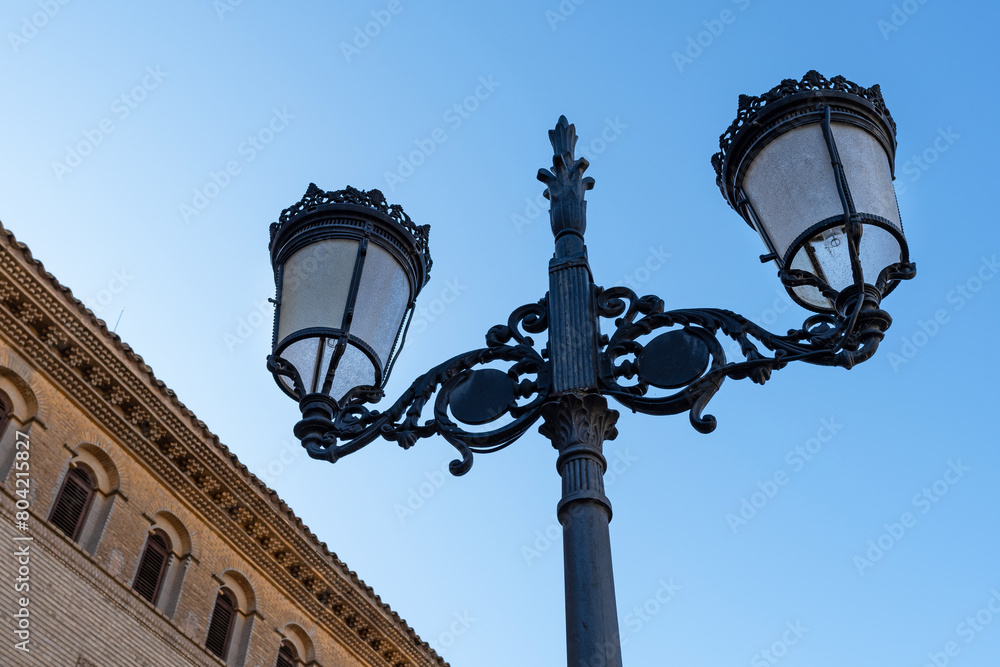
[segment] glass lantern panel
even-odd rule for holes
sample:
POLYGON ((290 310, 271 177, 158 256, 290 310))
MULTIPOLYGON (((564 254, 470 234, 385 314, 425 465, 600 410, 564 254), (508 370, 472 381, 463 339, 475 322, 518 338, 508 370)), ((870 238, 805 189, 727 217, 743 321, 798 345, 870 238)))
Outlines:
MULTIPOLYGON (((795 296, 805 304, 817 310, 824 311, 834 311, 834 306, 833 302, 823 296, 821 292, 814 286, 798 286, 791 289, 795 296)), ((803 267, 794 267, 798 269, 803 267)))
POLYGON ((295 389, 294 384, 291 379, 285 376, 281 375, 277 375, 278 382, 290 393, 295 394, 295 389))
MULTIPOLYGON (((318 337, 311 337, 294 342, 281 352, 281 357, 294 366, 298 372, 302 381, 305 392, 310 393, 315 392, 316 374, 316 363, 317 357, 323 348, 323 339, 318 337)), ((282 377, 282 381, 290 390, 294 391, 293 383, 288 379, 282 377)))
POLYGON ((857 213, 875 215, 887 220, 898 229, 902 229, 888 158, 881 145, 875 137, 864 129, 851 125, 832 122, 831 127, 857 213))
MULTIPOLYGON (((285 261, 282 275, 281 298, 277 339, 279 343, 291 334, 304 329, 318 327, 340 330, 356 261, 358 244, 357 240, 329 239, 313 243, 298 250, 285 261)), ((301 374, 303 369, 296 364, 301 374)))
POLYGON ((348 391, 357 386, 370 386, 375 384, 375 371, 372 362, 361 350, 352 345, 348 344, 344 353, 339 362, 331 387, 329 395, 336 400, 340 401, 348 391))
POLYGON ((859 248, 859 255, 866 283, 874 285, 881 271, 892 264, 900 262, 902 258, 902 249, 899 242, 893 234, 885 229, 874 225, 864 225, 863 234, 859 248))
POLYGON ((410 283, 403 268, 390 252, 370 242, 363 270, 350 333, 364 341, 374 349, 384 367, 390 354, 410 299, 410 283))
POLYGON ((843 210, 829 154, 820 123, 816 122, 795 128, 775 138, 754 157, 743 178, 743 188, 764 232, 768 235, 776 252, 783 257, 794 240, 808 228, 827 218, 842 214, 843 210))
MULTIPOLYGON (((792 258, 791 268, 803 270, 818 276, 838 292, 854 284, 848 247, 842 224, 821 232, 807 241, 792 258)), ((880 272, 888 265, 900 261, 902 250, 896 238, 889 231, 871 224, 863 225, 859 253, 865 283, 874 284, 880 272)), ((818 308, 832 310, 834 305, 815 288, 810 286, 792 288, 796 295, 805 302, 818 308)))
MULTIPOLYGON (((837 226, 813 237, 807 241, 791 259, 790 268, 804 271, 819 277, 838 290, 850 283, 851 276, 848 250, 842 226, 837 226), (846 267, 848 283, 844 284, 844 276, 836 272, 841 264, 846 267), (833 275, 826 275, 827 267, 834 271, 833 275)), ((816 288, 811 286, 800 286, 793 288, 793 292, 804 302, 816 308, 831 311, 835 305, 816 288)))

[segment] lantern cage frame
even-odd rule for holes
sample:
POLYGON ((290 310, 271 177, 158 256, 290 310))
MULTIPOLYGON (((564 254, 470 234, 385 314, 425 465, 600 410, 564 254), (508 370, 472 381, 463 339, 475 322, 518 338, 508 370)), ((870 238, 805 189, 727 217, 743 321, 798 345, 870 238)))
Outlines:
POLYGON ((272 351, 268 358, 268 366, 283 369, 281 373, 272 371, 275 381, 284 393, 297 401, 311 393, 328 394, 339 363, 349 344, 363 353, 374 369, 374 383, 353 388, 340 400, 345 404, 362 394, 369 400, 378 400, 404 342, 418 294, 429 279, 432 262, 428 248, 429 225, 416 226, 398 204, 389 206, 379 190, 363 191, 349 186, 342 190, 327 192, 310 183, 302 200, 282 212, 279 220, 270 226, 269 251, 276 284, 275 311, 272 335, 272 351), (279 332, 286 262, 298 251, 317 243, 332 239, 357 241, 357 249, 340 327, 311 327, 291 332, 279 340, 279 332), (403 316, 393 338, 388 357, 383 360, 373 347, 350 331, 357 303, 369 244, 375 244, 390 254, 403 270, 410 288, 403 316), (318 338, 320 347, 325 344, 336 347, 325 370, 320 368, 323 356, 318 351, 312 386, 320 385, 315 393, 304 386, 300 372, 281 355, 292 345, 308 338, 318 338))
POLYGON ((787 79, 760 96, 740 95, 737 117, 720 138, 720 151, 711 157, 719 188, 729 205, 760 235, 768 251, 760 256, 761 263, 774 261, 779 270, 779 278, 793 300, 804 308, 818 312, 844 314, 859 301, 858 297, 867 293, 866 299, 882 299, 895 289, 900 281, 913 277, 916 267, 911 263, 902 223, 898 225, 879 215, 857 211, 832 128, 833 123, 858 127, 874 137, 885 153, 891 179, 895 178, 896 124, 885 104, 879 84, 867 89, 840 76, 827 79, 813 69, 800 80, 787 79), (769 144, 785 133, 816 122, 820 124, 841 203, 841 212, 818 221, 799 233, 783 253, 779 252, 770 234, 761 222, 743 186, 744 177, 753 161, 769 144), (826 232, 842 228, 849 245, 853 284, 842 290, 834 289, 825 278, 818 262, 812 262, 821 273, 817 275, 791 267, 793 258, 802 250, 810 251, 809 241, 826 232), (866 290, 857 249, 866 225, 885 230, 899 244, 900 260, 884 268, 866 290), (831 308, 804 301, 794 287, 812 286, 831 302, 831 308))

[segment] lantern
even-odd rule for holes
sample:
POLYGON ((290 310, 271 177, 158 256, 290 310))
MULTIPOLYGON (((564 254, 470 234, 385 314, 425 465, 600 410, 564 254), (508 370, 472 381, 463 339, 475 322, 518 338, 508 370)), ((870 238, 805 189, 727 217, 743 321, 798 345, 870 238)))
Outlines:
POLYGON ((269 366, 281 390, 297 400, 318 394, 340 404, 359 392, 380 395, 402 343, 417 296, 429 277, 431 262, 427 245, 429 226, 416 226, 398 205, 388 206, 379 190, 365 192, 353 188, 327 193, 312 183, 301 201, 282 212, 278 222, 271 225, 270 252, 276 287, 274 334, 269 366))
POLYGON ((908 252, 894 190, 895 124, 885 106, 879 87, 863 88, 838 76, 829 80, 812 70, 801 81, 787 80, 761 97, 740 96, 738 118, 720 139, 721 152, 712 157, 718 184, 726 200, 760 235, 769 251, 761 261, 774 260, 793 300, 816 312, 840 312, 843 308, 841 295, 855 295, 860 290, 883 297, 899 282, 891 278, 891 267, 908 262, 908 252))

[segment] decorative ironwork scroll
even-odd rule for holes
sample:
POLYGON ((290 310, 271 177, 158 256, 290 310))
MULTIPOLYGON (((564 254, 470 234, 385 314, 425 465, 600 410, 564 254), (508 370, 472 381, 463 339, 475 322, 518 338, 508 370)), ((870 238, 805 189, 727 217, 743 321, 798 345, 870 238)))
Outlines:
MULTIPOLYGON (((456 475, 465 474, 472 465, 474 453, 490 453, 504 448, 520 437, 540 416, 540 410, 548 396, 547 363, 534 347, 534 340, 528 335, 544 332, 549 324, 545 299, 538 303, 523 306, 512 312, 507 324, 492 327, 486 335, 486 347, 462 353, 436 366, 417 378, 396 402, 383 412, 365 406, 381 398, 380 391, 355 391, 348 394, 331 411, 329 418, 306 415, 307 407, 303 408, 304 419, 294 429, 311 457, 332 462, 358 450, 378 438, 394 441, 406 450, 418 440, 438 434, 459 451, 460 458, 450 462, 450 471, 456 475), (465 428, 463 424, 475 426, 494 422, 509 415, 510 421, 492 430, 475 431, 465 428), (475 368, 493 362, 512 362, 506 373, 492 368, 475 368), (431 418, 423 419, 425 408, 434 395, 431 418), (519 404, 522 399, 530 399, 527 403, 519 404)), ((303 406, 310 403, 310 395, 302 398, 303 406)), ((287 369, 277 369, 286 374, 287 369)))
POLYGON ((629 288, 615 287, 597 293, 598 312, 601 317, 616 318, 614 334, 602 337, 601 373, 602 391, 634 411, 657 415, 675 414, 690 410, 690 421, 698 432, 709 433, 716 427, 716 418, 701 414, 725 379, 748 379, 763 385, 774 370, 779 370, 792 361, 849 368, 871 357, 891 322, 889 315, 877 307, 877 301, 864 299, 851 320, 823 313, 806 318, 802 328, 780 335, 773 334, 742 316, 723 309, 688 309, 663 312, 663 300, 655 296, 639 297, 629 288), (728 363, 719 333, 738 343, 743 360, 728 363), (681 390, 668 396, 648 397, 650 387, 681 390), (644 345, 637 340, 660 329, 665 331, 644 345), (759 345, 773 353, 770 357, 762 353, 759 345), (633 384, 622 384, 619 380, 633 380, 633 384))

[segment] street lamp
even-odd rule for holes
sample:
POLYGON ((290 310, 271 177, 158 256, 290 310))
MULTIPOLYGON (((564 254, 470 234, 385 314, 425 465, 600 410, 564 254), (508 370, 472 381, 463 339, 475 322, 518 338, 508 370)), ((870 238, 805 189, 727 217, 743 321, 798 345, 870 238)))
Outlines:
POLYGON ((366 404, 377 402, 405 333, 405 323, 430 269, 426 226, 416 227, 398 206, 388 207, 379 191, 322 191, 311 184, 304 198, 272 224, 270 249, 277 289, 274 346, 267 364, 282 390, 299 402, 303 417, 294 430, 311 457, 333 462, 381 437, 408 448, 421 438, 440 434, 460 453, 449 468, 457 476, 469 471, 475 454, 497 451, 512 443, 536 422, 558 451, 557 468, 563 481, 558 516, 563 528, 568 664, 622 665, 608 527, 612 511, 603 487, 603 441, 615 438, 618 412, 608 408, 607 395, 634 411, 659 415, 688 412, 692 425, 703 434, 715 429, 716 419, 702 411, 727 377, 762 383, 792 360, 848 368, 872 357, 892 320, 879 304, 900 280, 914 277, 892 186, 896 128, 877 86, 869 88, 809 71, 801 81, 786 80, 760 97, 740 96, 738 118, 720 139, 720 151, 712 160, 724 198, 763 238, 769 252, 760 259, 777 263, 780 279, 795 301, 814 312, 799 329, 777 336, 732 311, 713 309, 666 310, 659 296, 639 296, 625 287, 600 288, 593 281, 584 240, 586 221, 587 159, 575 159, 576 130, 563 116, 549 135, 554 152, 552 168, 538 171, 548 199, 556 252, 549 264, 549 291, 540 301, 520 307, 486 334, 486 347, 459 354, 424 373, 386 411, 371 410, 366 404), (743 359, 729 363, 719 337, 735 340, 743 359), (539 350, 531 336, 548 331, 547 345, 539 350), (602 320, 611 320, 610 334, 602 333, 602 320), (421 418, 433 398, 430 418, 421 418))

